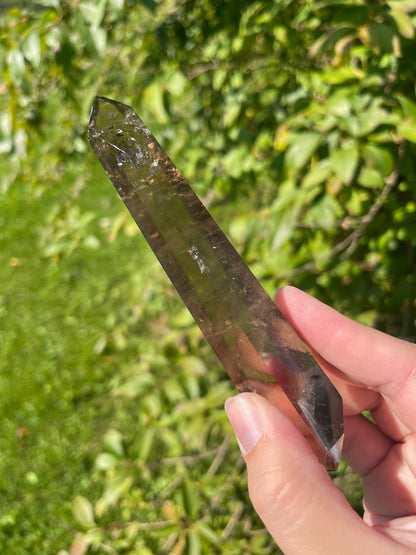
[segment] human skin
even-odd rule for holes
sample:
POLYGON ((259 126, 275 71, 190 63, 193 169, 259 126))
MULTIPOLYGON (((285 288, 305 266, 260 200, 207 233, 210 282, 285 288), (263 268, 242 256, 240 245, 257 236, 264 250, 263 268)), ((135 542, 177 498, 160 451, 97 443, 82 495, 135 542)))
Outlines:
POLYGON ((284 287, 276 295, 276 304, 304 340, 312 349, 326 372, 343 397, 345 432, 343 458, 363 476, 364 498, 364 514, 363 519, 353 510, 316 458, 304 437, 284 414, 262 397, 253 393, 241 393, 226 402, 226 412, 235 432, 247 465, 249 492, 254 507, 272 536, 286 555, 366 554, 373 555, 416 553, 416 346, 353 321, 294 287, 284 287), (375 425, 362 415, 364 410, 370 410, 375 425))

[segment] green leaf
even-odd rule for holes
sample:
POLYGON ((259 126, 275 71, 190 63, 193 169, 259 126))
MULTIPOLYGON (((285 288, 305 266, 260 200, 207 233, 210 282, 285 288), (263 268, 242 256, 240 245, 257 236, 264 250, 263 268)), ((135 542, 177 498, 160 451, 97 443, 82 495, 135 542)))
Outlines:
POLYGON ((350 147, 344 148, 331 152, 330 157, 332 167, 334 171, 343 182, 348 185, 350 184, 355 174, 359 160, 359 153, 355 145, 350 147))
POLYGON ((155 427, 148 427, 142 434, 140 440, 138 448, 138 461, 142 463, 146 461, 149 456, 153 446, 155 437, 155 427))
POLYGON ((388 144, 392 142, 392 131, 389 129, 385 129, 387 130, 378 131, 375 133, 373 133, 367 137, 368 141, 371 141, 371 143, 378 144, 388 144))
POLYGON ((358 183, 363 186, 369 188, 383 188, 384 182, 382 175, 376 170, 368 167, 364 167, 361 171, 358 178, 358 183))
POLYGON ((397 130, 398 135, 407 140, 413 143, 416 143, 416 120, 410 119, 404 121, 398 125, 397 130))
POLYGON ((119 460, 117 457, 112 454, 108 453, 100 453, 96 458, 95 463, 95 467, 100 470, 108 470, 109 468, 113 468, 118 464, 119 460))
POLYGON ((143 94, 143 98, 146 105, 152 113, 162 125, 168 123, 168 115, 165 108, 164 101, 164 90, 162 86, 158 81, 154 81, 152 84, 145 88, 143 94))
POLYGON ((233 103, 225 107, 222 117, 222 124, 225 128, 229 128, 233 126, 237 119, 241 111, 241 107, 239 103, 233 101, 233 103))
POLYGON ((325 158, 316 163, 306 175, 302 181, 302 188, 310 188, 321 183, 325 182, 327 178, 331 175, 332 171, 331 159, 325 158))
POLYGON ((354 135, 358 137, 363 137, 371 133, 378 127, 382 125, 392 124, 395 120, 394 115, 389 114, 384 108, 380 107, 380 102, 378 98, 368 106, 357 107, 358 114, 357 117, 357 128, 354 135))
POLYGON ((22 47, 23 53, 25 58, 36 68, 40 65, 41 59, 41 49, 39 37, 38 32, 32 29, 24 41, 22 47))
POLYGON ((303 219, 304 223, 316 226, 329 227, 334 225, 339 218, 343 215, 343 211, 337 199, 333 196, 325 195, 319 200, 313 203, 308 209, 303 219))
POLYGON ((168 379, 164 382, 162 390, 167 399, 172 403, 176 403, 185 399, 186 397, 184 389, 182 384, 177 379, 172 377, 173 378, 168 379))
POLYGON ((32 471, 30 471, 25 474, 25 478, 26 480, 29 484, 34 486, 38 484, 39 480, 39 479, 36 473, 32 471))
POLYGON ((367 163, 367 167, 372 167, 378 171, 383 177, 387 177, 392 171, 394 167, 394 162, 393 157, 390 151, 386 148, 379 146, 370 144, 366 144, 363 148, 363 156, 367 163))
POLYGON ((60 0, 42 0, 41 4, 45 7, 50 7, 57 8, 57 10, 60 6, 60 0))
POLYGON ((395 47, 393 41, 394 36, 394 32, 392 28, 388 25, 384 23, 378 23, 374 22, 369 25, 368 30, 370 40, 371 44, 375 46, 383 52, 389 52, 393 53, 395 51, 395 47))
POLYGON ((327 6, 327 7, 344 5, 347 6, 359 6, 366 5, 366 1, 364 0, 319 0, 319 7, 327 6))
POLYGON ((91 38, 97 53, 100 57, 104 57, 106 49, 107 33, 105 29, 100 27, 101 28, 91 28, 91 38))
POLYGON ((93 28, 98 28, 102 23, 106 7, 107 0, 103 0, 85 1, 81 2, 79 7, 81 11, 86 22, 93 28))
POLYGON ((184 504, 184 509, 186 513, 190 519, 195 519, 198 513, 200 502, 197 482, 193 481, 186 477, 185 477, 182 484, 182 489, 184 504))
POLYGON ((338 91, 328 99, 327 105, 328 107, 328 111, 332 114, 344 118, 348 118, 351 113, 351 100, 349 96, 352 92, 348 89, 343 89, 340 91, 338 91))
POLYGON ((89 249, 98 249, 100 246, 100 242, 98 238, 94 235, 90 234, 85 236, 82 242, 83 246, 89 249))
POLYGON ((155 377, 151 374, 147 372, 142 372, 122 382, 119 386, 115 386, 113 390, 114 395, 119 396, 126 397, 132 399, 136 398, 139 395, 148 391, 153 387, 155 387, 156 383, 155 377))
POLYGON ((181 361, 181 365, 183 369, 185 374, 188 374, 194 376, 199 376, 199 377, 207 375, 208 370, 205 362, 202 358, 195 356, 185 356, 181 361))
POLYGON ((333 49, 337 42, 346 36, 350 34, 353 29, 349 26, 347 27, 340 27, 335 29, 329 33, 323 33, 311 47, 308 53, 310 57, 314 57, 323 50, 333 49))
POLYGON ((118 430, 113 429, 109 429, 105 434, 103 438, 103 443, 107 450, 115 455, 120 457, 124 456, 125 452, 124 440, 121 434, 118 430))
POLYGON ((413 39, 415 34, 415 29, 411 17, 403 11, 399 10, 393 10, 390 10, 389 14, 393 19, 395 23, 400 34, 404 37, 408 39, 413 39))
POLYGON ((290 238, 296 225, 299 208, 295 208, 294 210, 291 210, 280 219, 277 229, 273 236, 271 244, 271 250, 275 252, 279 250, 290 238))
POLYGON ((130 476, 120 476, 113 480, 108 483, 103 495, 95 504, 95 513, 100 519, 108 509, 110 507, 116 504, 122 495, 127 494, 131 488, 134 479, 130 476))
POLYGON ((179 96, 183 95, 185 91, 188 82, 184 74, 180 71, 176 71, 169 75, 169 79, 167 85, 167 89, 172 95, 179 96))
POLYGON ((318 147, 322 139, 320 134, 312 132, 306 132, 304 133, 300 133, 294 134, 291 138, 291 144, 287 150, 285 158, 285 164, 289 172, 290 171, 297 171, 301 169, 311 157, 318 147))
POLYGON ((416 104, 414 101, 403 95, 398 95, 397 97, 402 107, 405 117, 408 118, 412 119, 416 121, 416 104))
POLYGON ((78 496, 74 499, 73 506, 73 512, 74 516, 77 520, 84 528, 88 528, 94 525, 94 511, 92 505, 89 500, 82 496, 78 496))
POLYGON ((329 84, 333 85, 339 84, 343 84, 363 78, 365 74, 357 69, 343 65, 338 68, 332 68, 322 72, 321 77, 329 84))
POLYGON ((122 10, 123 9, 125 0, 109 0, 109 2, 114 8, 118 10, 122 10))
POLYGON ((228 76, 228 73, 225 69, 221 68, 214 72, 213 81, 212 85, 214 90, 217 91, 221 89, 225 82, 228 76))
POLYGON ((245 144, 240 145, 230 149, 224 156, 222 160, 223 166, 226 173, 231 177, 238 178, 247 171, 248 171, 251 165, 251 154, 249 150, 245 144))
POLYGON ((201 394, 200 383, 196 376, 189 375, 185 376, 183 382, 184 382, 184 386, 187 392, 190 399, 197 399, 201 394))
POLYGON ((9 66, 9 73, 11 81, 13 82, 15 86, 19 87, 21 86, 25 76, 26 70, 23 53, 19 48, 15 48, 10 51, 7 57, 7 62, 9 66))
POLYGON ((200 520, 196 522, 195 526, 202 537, 203 536, 210 544, 214 545, 218 545, 220 543, 220 539, 211 527, 206 523, 201 520, 200 520))
POLYGON ((364 208, 365 204, 368 199, 368 192, 362 189, 351 189, 351 193, 350 197, 345 204, 346 207, 350 216, 356 217, 360 217, 363 213, 364 208))
POLYGON ((411 12, 416 11, 416 0, 390 0, 386 3, 392 9, 402 11, 407 13, 411 12))
POLYGON ((201 543, 199 535, 197 531, 192 529, 188 532, 187 537, 187 555, 201 555, 201 543))

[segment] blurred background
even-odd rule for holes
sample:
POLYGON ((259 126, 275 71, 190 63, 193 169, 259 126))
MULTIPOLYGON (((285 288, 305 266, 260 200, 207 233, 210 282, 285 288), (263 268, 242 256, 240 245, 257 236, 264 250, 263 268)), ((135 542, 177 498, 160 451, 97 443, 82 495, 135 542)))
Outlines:
MULTIPOLYGON (((132 105, 200 196, 271 296, 283 284, 296 284, 354 319, 411 340, 416 336, 415 288, 416 200, 415 1, 311 0, 250 1, 204 0, 50 0, 23 2, 4 0, 0 7, 0 540, 3 553, 67 553, 201 554, 279 553, 247 500, 244 465, 223 412, 223 401, 235 391, 133 223, 85 139, 90 107, 96 93, 132 105)), ((360 513, 361 483, 344 463, 333 477, 360 513)))

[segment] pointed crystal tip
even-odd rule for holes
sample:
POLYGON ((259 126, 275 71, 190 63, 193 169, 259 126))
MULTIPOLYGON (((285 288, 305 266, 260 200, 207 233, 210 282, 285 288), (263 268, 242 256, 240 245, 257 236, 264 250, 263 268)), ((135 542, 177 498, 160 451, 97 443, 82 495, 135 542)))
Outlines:
POLYGON ((88 127, 88 138, 90 139, 95 137, 110 126, 121 124, 125 121, 126 115, 133 110, 129 106, 107 98, 98 96, 94 100, 91 109, 89 126, 88 127))
POLYGON ((335 470, 337 469, 341 459, 344 436, 344 433, 333 446, 330 450, 327 451, 326 460, 326 468, 329 470, 335 470))

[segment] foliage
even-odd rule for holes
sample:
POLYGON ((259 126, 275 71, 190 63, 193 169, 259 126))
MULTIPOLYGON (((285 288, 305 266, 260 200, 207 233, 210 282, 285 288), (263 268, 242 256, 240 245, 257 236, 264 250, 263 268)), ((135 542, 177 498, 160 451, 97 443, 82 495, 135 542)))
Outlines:
MULTIPOLYGON (((283 283, 294 283, 359 320, 407 337, 415 336, 415 151, 416 147, 415 42, 416 1, 296 0, 242 2, 178 0, 46 0, 3 6, 0 41, 0 133, 2 280, 6 284, 0 298, 2 382, 10 397, 7 435, 27 425, 41 433, 47 461, 42 463, 34 442, 27 450, 40 468, 27 470, 17 462, 16 482, 1 485, 11 508, 0 516, 0 535, 5 545, 18 546, 19 479, 32 489, 53 459, 62 473, 67 437, 76 443, 71 465, 84 453, 97 453, 94 464, 78 465, 61 491, 65 508, 50 507, 67 523, 69 502, 73 503, 74 518, 59 540, 59 547, 68 547, 75 527, 80 531, 70 553, 101 552, 106 549, 134 553, 256 553, 272 547, 249 508, 240 461, 230 446, 221 403, 232 389, 170 289, 126 214, 115 199, 85 140, 88 113, 94 94, 109 96, 133 105, 207 204, 270 293, 283 283), (55 452, 48 447, 56 439, 47 409, 50 388, 65 400, 55 416, 64 430, 55 452), (77 406, 75 390, 80 387, 86 398, 77 406), (8 374, 16 368, 19 386, 15 388, 8 374), (88 484, 77 486, 80 475, 88 475, 88 484), (21 399, 33 394, 30 408, 21 399), (72 413, 80 405, 79 421, 72 413)), ((51 548, 47 524, 22 544, 22 552, 51 548)), ((10 440, 2 463, 9 473, 22 452, 10 440)), ((36 504, 36 496, 27 489, 30 502, 36 504)))
POLYGON ((197 190, 211 205, 225 201, 231 206, 238 200, 229 234, 270 290, 290 279, 348 313, 406 335, 414 334, 413 221, 414 156, 416 107, 414 100, 415 51, 413 17, 415 2, 319 1, 247 2, 231 5, 226 2, 152 2, 144 3, 103 0, 99 2, 42 1, 30 15, 11 9, 3 27, 5 93, 2 98, 2 150, 11 154, 13 164, 2 187, 18 176, 33 194, 39 195, 69 171, 76 175, 76 187, 82 187, 90 173, 73 170, 92 158, 85 145, 85 115, 96 91, 134 104, 197 190), (33 162, 28 176, 27 156, 33 162))

